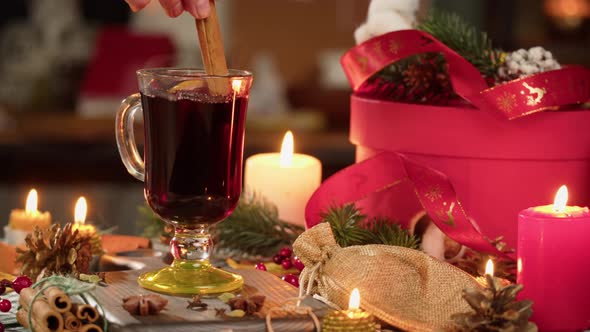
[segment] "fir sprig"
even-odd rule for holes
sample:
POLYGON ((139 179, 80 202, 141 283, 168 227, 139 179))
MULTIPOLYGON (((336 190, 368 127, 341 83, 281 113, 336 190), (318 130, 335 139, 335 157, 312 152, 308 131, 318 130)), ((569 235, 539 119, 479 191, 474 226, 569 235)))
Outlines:
POLYGON ((367 217, 361 213, 361 211, 353 204, 347 204, 341 207, 332 207, 328 209, 328 211, 321 214, 322 221, 329 223, 337 243, 342 247, 365 244, 370 241, 373 236, 371 232, 365 228, 359 226, 367 217))
POLYGON ((322 214, 322 221, 329 223, 337 243, 342 247, 356 245, 377 244, 381 244, 406 247, 418 250, 420 241, 416 236, 410 235, 408 231, 402 228, 397 224, 386 218, 375 218, 367 221, 367 216, 363 214, 353 203, 337 207, 332 207, 322 214))
POLYGON ((420 245, 420 240, 418 237, 410 235, 407 231, 403 229, 397 224, 393 223, 386 218, 376 218, 367 225, 373 236, 373 242, 377 244, 381 244, 405 247, 414 249, 418 249, 420 245))
POLYGON ((235 211, 225 220, 216 225, 211 231, 220 248, 234 250, 251 255, 271 256, 283 246, 290 246, 294 241, 305 229, 301 226, 289 223, 279 219, 277 208, 263 198, 256 195, 243 194, 235 211))
POLYGON ((480 31, 466 22, 457 14, 438 11, 431 11, 430 15, 421 23, 419 24, 417 28, 430 34, 462 56, 472 64, 485 76, 495 77, 501 64, 501 59, 502 51, 493 47, 491 41, 485 32, 480 31))

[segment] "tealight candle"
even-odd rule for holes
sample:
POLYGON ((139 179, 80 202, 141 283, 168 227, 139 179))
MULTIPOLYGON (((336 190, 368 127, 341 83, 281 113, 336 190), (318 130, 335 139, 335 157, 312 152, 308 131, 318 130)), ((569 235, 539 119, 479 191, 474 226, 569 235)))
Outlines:
POLYGON ((321 162, 316 158, 308 155, 294 153, 294 141, 292 133, 288 131, 285 135, 280 153, 267 153, 254 155, 246 160, 245 169, 245 186, 247 190, 263 197, 277 207, 280 219, 297 224, 304 225, 305 219, 304 213, 307 202, 313 193, 321 183, 321 162))
POLYGON ((37 210, 38 202, 38 194, 35 189, 31 189, 26 200, 25 210, 17 209, 12 210, 10 214, 8 226, 4 227, 6 237, 6 241, 10 244, 17 245, 23 244, 27 234, 31 233, 35 228, 37 226, 42 229, 51 227, 51 214, 48 212, 41 212, 37 210))
POLYGON ((75 207, 74 216, 75 214, 74 223, 72 229, 73 231, 78 230, 78 233, 82 236, 93 236, 96 232, 96 228, 90 224, 86 224, 87 204, 85 197, 80 197, 77 201, 75 207))
POLYGON ((590 326, 590 284, 587 279, 590 272, 590 213, 588 207, 567 206, 567 188, 562 185, 557 194, 553 205, 549 205, 529 208, 520 212, 518 220, 517 282, 525 286, 519 297, 533 301, 533 314, 532 319, 537 325, 540 331, 573 331, 584 330, 590 326))
POLYGON ((374 318, 371 314, 360 309, 360 295, 359 291, 356 287, 351 293, 348 310, 333 311, 327 314, 323 319, 322 332, 348 331, 365 332, 374 332, 376 329, 376 324, 374 318))

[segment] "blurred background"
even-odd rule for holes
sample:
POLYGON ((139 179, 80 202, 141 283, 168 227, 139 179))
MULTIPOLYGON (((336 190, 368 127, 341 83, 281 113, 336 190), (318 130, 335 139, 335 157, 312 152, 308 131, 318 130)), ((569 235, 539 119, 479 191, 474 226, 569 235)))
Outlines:
MULTIPOLYGON (((187 13, 178 19, 166 18, 156 1, 141 13, 132 14, 123 0, 4 0, 0 12, 0 219, 7 221, 11 209, 24 207, 26 194, 33 186, 40 192, 40 211, 50 211, 57 221, 72 221, 75 198, 83 194, 89 201, 89 219, 104 228, 116 225, 119 233, 136 233, 137 207, 143 203, 142 185, 127 174, 119 158, 114 139, 114 116, 120 100, 136 90, 135 69, 162 66, 201 66, 194 21, 187 13)), ((313 155, 322 160, 325 177, 354 162, 354 147, 348 142, 349 88, 339 65, 339 57, 354 44, 353 31, 365 19, 369 0, 218 0, 218 9, 230 68, 253 70, 255 78, 247 124, 246 157, 255 153, 278 151, 285 129, 294 130, 296 151, 313 155)), ((590 64, 590 0, 438 0, 424 4, 458 13, 471 23, 488 32, 496 46, 511 50, 541 45, 552 52, 560 63, 590 64)), ((140 142, 142 130, 137 130, 140 142)))

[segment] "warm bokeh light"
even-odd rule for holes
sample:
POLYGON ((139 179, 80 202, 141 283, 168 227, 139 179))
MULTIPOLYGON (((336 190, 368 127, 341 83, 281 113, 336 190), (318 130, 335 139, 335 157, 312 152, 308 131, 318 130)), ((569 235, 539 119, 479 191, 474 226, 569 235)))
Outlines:
POLYGON ((354 288, 350 296, 349 305, 348 309, 351 310, 355 310, 359 309, 360 305, 360 294, 358 288, 354 288))
POLYGON ((87 211, 87 203, 85 198, 84 197, 80 197, 77 201, 75 207, 75 217, 74 219, 76 223, 83 224, 85 223, 87 211))
POLYGON ((494 264, 492 260, 493 259, 488 259, 487 264, 486 262, 485 273, 487 275, 494 276, 494 264))
POLYGON ((241 80, 233 80, 232 82, 232 86, 234 93, 239 93, 241 92, 242 82, 241 80))
POLYGON ((557 192, 555 198, 553 207, 553 211, 557 213, 561 213, 565 212, 566 204, 567 206, 568 196, 568 191, 566 186, 562 185, 557 192))
POLYGON ((38 194, 36 190, 35 189, 31 189, 27 197, 25 209, 27 213, 32 213, 37 211, 38 203, 38 194))
POLYGON ((291 131, 287 131, 287 132, 284 137, 281 148, 280 157, 280 166, 283 167, 287 167, 292 165, 293 156, 294 150, 294 140, 293 135, 291 131))

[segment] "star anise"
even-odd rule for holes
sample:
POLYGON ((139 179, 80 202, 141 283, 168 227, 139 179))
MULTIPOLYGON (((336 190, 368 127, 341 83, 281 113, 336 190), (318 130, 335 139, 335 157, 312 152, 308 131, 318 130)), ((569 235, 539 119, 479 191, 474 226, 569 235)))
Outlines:
POLYGON ((192 301, 187 301, 188 303, 187 307, 185 308, 197 311, 202 311, 206 310, 208 306, 206 303, 202 302, 200 296, 198 295, 194 295, 192 299, 192 301))
POLYGON ((168 300, 158 295, 140 295, 138 296, 134 296, 128 297, 123 299, 123 308, 131 314, 134 315, 146 316, 149 315, 156 315, 166 307, 168 300))
POLYGON ((265 296, 261 295, 255 295, 248 297, 244 297, 238 296, 228 300, 228 304, 232 310, 242 310, 249 315, 253 314, 261 310, 264 304, 265 296))

